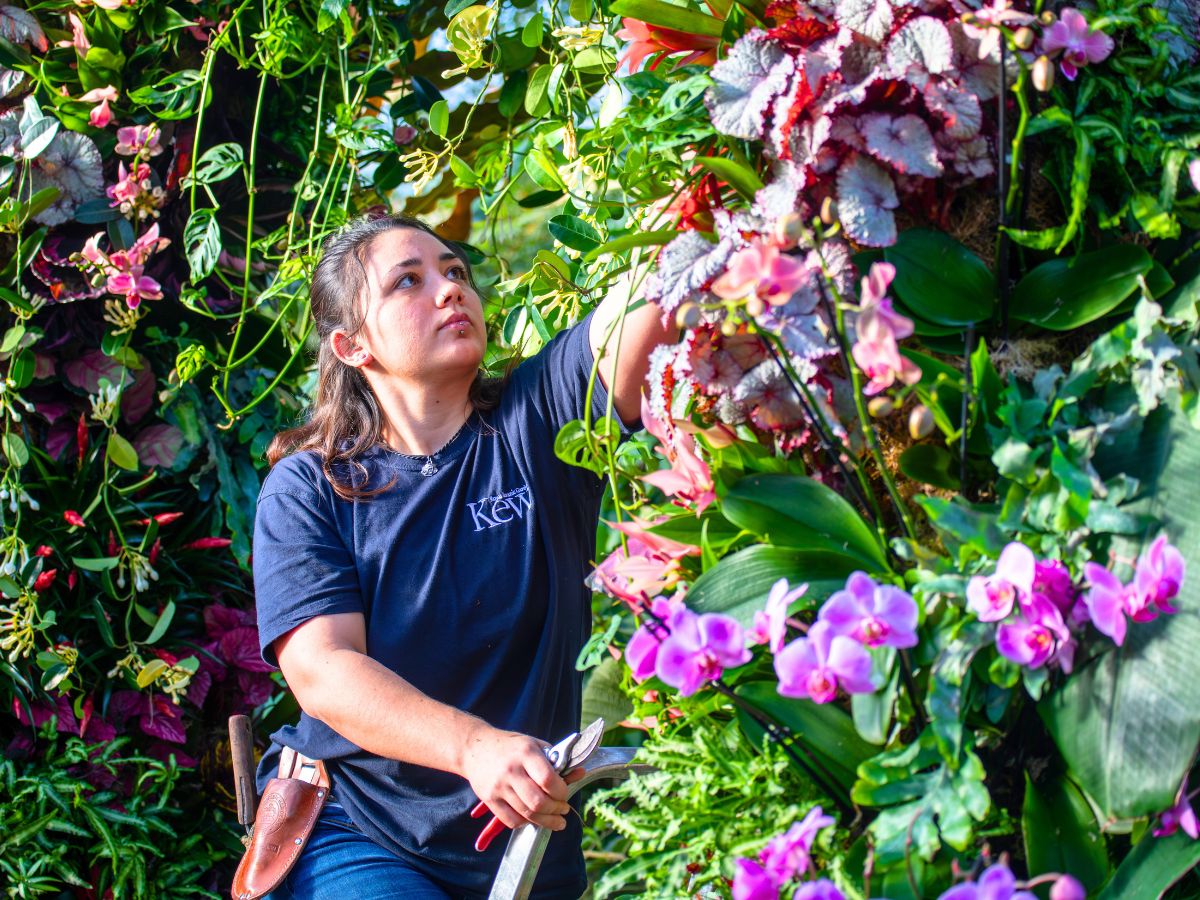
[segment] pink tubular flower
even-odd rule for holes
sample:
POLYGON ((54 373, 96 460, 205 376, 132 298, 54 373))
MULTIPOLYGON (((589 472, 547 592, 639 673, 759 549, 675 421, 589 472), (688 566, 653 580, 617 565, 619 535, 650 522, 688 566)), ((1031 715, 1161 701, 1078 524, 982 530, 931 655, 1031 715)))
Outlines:
POLYGON ((862 301, 855 327, 856 341, 852 349, 853 360, 870 379, 864 389, 866 395, 875 395, 889 388, 898 380, 905 384, 914 384, 920 379, 921 371, 913 362, 900 354, 898 340, 911 336, 914 324, 907 318, 896 313, 886 292, 895 274, 894 266, 888 263, 873 263, 867 276, 862 279, 862 301))
POLYGON ((1059 661, 1065 671, 1070 672, 1073 663, 1074 643, 1058 609, 1050 601, 1039 595, 1033 595, 1021 602, 1021 614, 1015 619, 1004 623, 997 629, 996 646, 1001 655, 1020 665, 1037 669, 1053 659, 1059 661))
POLYGON ((1191 839, 1200 839, 1200 823, 1189 801, 1187 786, 1186 776, 1177 794, 1175 805, 1161 814, 1160 825, 1153 832, 1153 836, 1158 837, 1169 836, 1181 828, 1191 839))
POLYGON ((1178 611, 1170 602, 1178 595, 1185 573, 1185 561, 1177 548, 1168 543, 1165 536, 1159 536, 1141 555, 1137 561, 1133 586, 1134 607, 1130 610, 1134 621, 1151 621, 1160 613, 1171 614, 1178 611))
POLYGON ((993 576, 975 576, 970 579, 967 589, 968 607, 980 621, 989 622, 1004 619, 1012 612, 1015 602, 1032 594, 1036 568, 1036 560, 1031 550, 1023 544, 1012 542, 1005 547, 1000 556, 993 576))
POLYGON ((90 111, 88 123, 95 127, 104 128, 110 123, 112 116, 109 103, 118 99, 119 93, 113 85, 94 89, 81 96, 80 101, 99 104, 90 111))
POLYGON ((140 155, 147 157, 152 157, 162 153, 163 149, 159 142, 161 132, 156 123, 144 126, 127 126, 117 130, 118 143, 114 149, 117 154, 128 156, 140 155))
POLYGON ((802 259, 793 255, 782 253, 778 246, 756 238, 748 247, 740 250, 731 257, 726 272, 712 283, 712 292, 725 299, 741 299, 752 291, 763 300, 775 306, 785 305, 794 293, 807 282, 810 272, 802 259))
POLYGON ((671 632, 663 641, 657 655, 655 672, 662 681, 678 689, 684 697, 695 693, 704 682, 720 677, 724 669, 743 665, 751 659, 751 653, 746 649, 743 629, 734 618, 719 614, 696 614, 686 610, 686 615, 680 615, 671 626, 671 632))
POLYGON ((868 646, 914 647, 918 642, 916 632, 918 609, 914 599, 901 589, 888 585, 879 585, 863 572, 859 571, 849 575, 844 589, 831 595, 820 611, 819 618, 831 624, 837 634, 846 635, 868 646))
POLYGON ((787 832, 776 836, 770 840, 758 857, 764 869, 776 885, 781 886, 795 877, 804 874, 809 867, 811 847, 818 831, 834 823, 834 818, 823 814, 821 806, 816 806, 807 813, 804 819, 792 825, 787 832))
POLYGON ((658 420, 652 412, 644 394, 641 414, 643 426, 662 444, 660 450, 671 464, 671 468, 654 471, 640 478, 668 495, 696 505, 697 517, 716 497, 709 467, 696 455, 694 438, 690 434, 677 430, 658 420))
POLYGON ((748 639, 751 643, 760 644, 767 643, 772 653, 777 653, 783 647, 786 634, 786 623, 788 607, 808 590, 808 583, 803 584, 789 591, 787 579, 782 577, 774 584, 769 593, 764 610, 755 612, 753 627, 748 639))
POLYGON ((779 890, 768 874, 758 863, 746 858, 738 858, 734 864, 734 876, 731 890, 733 900, 779 900, 779 890))
POLYGON ((74 47, 80 55, 85 55, 91 46, 85 34, 83 21, 75 11, 71 10, 66 14, 72 31, 72 39, 64 40, 56 42, 57 47, 74 47))
POLYGON ((837 634, 829 622, 819 620, 811 626, 806 637, 792 641, 775 656, 774 667, 779 680, 778 691, 783 696, 809 698, 818 703, 826 703, 835 698, 839 685, 848 693, 871 693, 876 689, 871 679, 871 658, 867 650, 852 638, 837 634))
POLYGON ((663 54, 648 67, 653 70, 660 64, 663 58, 679 53, 688 53, 678 64, 683 65, 695 62, 709 64, 716 62, 716 49, 720 40, 715 37, 693 34, 649 24, 637 19, 626 17, 622 19, 624 27, 615 33, 617 38, 632 42, 618 60, 617 70, 626 65, 631 74, 639 69, 646 57, 658 54, 663 54))
POLYGON ((1101 62, 1111 54, 1114 46, 1112 39, 1102 32, 1091 30, 1084 16, 1075 8, 1064 8, 1061 13, 1059 21, 1054 23, 1046 32, 1043 42, 1045 52, 1052 55, 1062 50, 1060 67, 1065 77, 1072 81, 1076 78, 1079 68, 1091 63, 1101 62))

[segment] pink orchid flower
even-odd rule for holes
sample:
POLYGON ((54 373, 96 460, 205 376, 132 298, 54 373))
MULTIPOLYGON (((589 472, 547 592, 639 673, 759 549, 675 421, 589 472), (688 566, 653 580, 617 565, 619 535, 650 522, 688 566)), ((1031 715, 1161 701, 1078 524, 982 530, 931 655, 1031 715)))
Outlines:
POLYGON ((1185 562, 1179 550, 1167 542, 1166 536, 1159 536, 1139 557, 1136 564, 1134 583, 1134 606, 1129 610, 1134 621, 1151 621, 1160 613, 1173 614, 1179 610, 1170 603, 1178 594, 1185 575, 1185 562))
POLYGON ((667 518, 663 516, 651 523, 637 518, 629 522, 610 523, 610 527, 627 535, 626 547, 617 547, 593 572, 588 581, 593 590, 606 592, 625 602, 634 610, 638 610, 652 598, 675 583, 678 578, 678 560, 685 556, 700 555, 700 548, 659 536, 648 530, 654 524, 667 518))
POLYGON ((779 886, 806 872, 809 868, 811 848, 817 834, 821 829, 834 824, 834 818, 824 814, 820 805, 812 808, 802 820, 793 824, 786 832, 771 839, 760 854, 759 859, 768 875, 779 886))
POLYGON ((774 584, 769 593, 764 610, 755 611, 752 630, 748 637, 749 642, 757 644, 767 644, 772 653, 777 653, 783 647, 786 635, 786 620, 790 605, 807 591, 809 585, 805 583, 789 591, 787 579, 782 577, 774 584))
POLYGON ((978 58, 984 59, 997 53, 1002 35, 1001 27, 1014 28, 1031 24, 1035 21, 1035 16, 1011 9, 1011 0, 992 0, 992 2, 979 9, 971 9, 959 3, 954 4, 964 11, 964 30, 967 35, 979 41, 978 58))
POLYGON ((1189 177, 1193 186, 1196 191, 1200 192, 1200 158, 1189 161, 1188 170, 1189 177))
POLYGON ((888 389, 897 381, 912 385, 921 378, 921 369, 899 352, 898 341, 913 334, 913 322, 894 311, 886 292, 895 274, 894 266, 888 263, 875 263, 862 281, 862 301, 855 326, 856 341, 852 349, 852 358, 868 378, 864 393, 870 396, 888 389))
POLYGON ((802 884, 792 896, 791 900, 845 900, 845 896, 831 880, 824 878, 802 884))
POLYGON ((625 659, 631 670, 632 677, 640 684, 655 674, 658 655, 662 642, 683 616, 690 614, 682 602, 659 597, 653 600, 649 608, 653 615, 647 622, 636 630, 625 648, 625 659))
POLYGON ((154 279, 143 274, 143 267, 139 265, 133 265, 129 270, 109 276, 106 283, 106 289, 112 294, 124 295, 127 305, 131 309, 137 308, 143 299, 161 299, 163 295, 159 283, 154 279))
POLYGON ((1056 606, 1041 595, 1034 594, 1021 601, 1019 616, 1000 625, 996 635, 996 646, 999 654, 1020 665, 1035 669, 1053 661, 1059 663, 1065 672, 1070 672, 1073 665, 1075 644, 1056 606))
POLYGON ((753 292, 764 301, 774 306, 785 305, 794 293, 807 282, 810 272, 802 258, 781 252, 777 245, 755 238, 749 246, 735 253, 731 258, 726 271, 712 283, 712 292, 723 298, 737 300, 753 292))
POLYGON ((162 153, 163 149, 159 142, 161 132, 156 124, 141 126, 130 126, 119 128, 117 132, 118 142, 114 149, 117 154, 127 156, 142 155, 148 157, 152 157, 162 153))
POLYGON ((774 658, 774 668, 779 679, 778 694, 791 697, 807 697, 818 703, 825 703, 835 699, 839 686, 848 693, 872 693, 876 688, 871 679, 872 662, 869 653, 860 643, 849 637, 837 634, 829 622, 819 620, 810 627, 806 637, 796 639, 783 648, 774 658))
POLYGON ((685 614, 679 615, 672 624, 670 633, 662 642, 656 658, 655 673, 663 682, 677 688, 684 697, 694 694, 705 682, 721 677, 724 669, 743 665, 751 659, 751 653, 746 649, 743 628, 734 618, 720 614, 698 614, 685 610, 685 614))
POLYGON ((1099 631, 1112 639, 1119 647, 1123 644, 1127 629, 1126 616, 1136 604, 1135 589, 1132 585, 1125 585, 1111 572, 1103 566, 1089 562, 1084 565, 1084 577, 1090 589, 1083 596, 1090 620, 1099 631))
POLYGON ((734 875, 731 891, 733 900, 779 900, 779 888, 761 865, 747 858, 737 858, 734 864, 734 875))
POLYGON ((1037 560, 1035 564, 1032 592, 1042 595, 1056 606, 1065 618, 1071 613, 1076 601, 1076 592, 1072 578, 1066 566, 1060 560, 1048 559, 1046 560, 1037 560))
POLYGON ((883 646, 906 648, 915 646, 918 641, 916 630, 919 615, 916 602, 907 592, 890 585, 880 585, 863 572, 857 571, 849 576, 844 589, 831 595, 819 612, 819 619, 831 624, 836 633, 848 636, 870 647, 883 646))
POLYGON ((1168 836, 1181 829, 1192 839, 1200 839, 1200 825, 1195 812, 1191 806, 1187 788, 1188 784, 1186 776, 1178 792, 1175 804, 1169 809, 1161 814, 1160 824, 1153 832, 1153 836, 1158 837, 1168 836))
POLYGON ((1059 21, 1050 26, 1044 37, 1043 46, 1046 53, 1052 55, 1062 50, 1060 67, 1065 77, 1072 81, 1076 78, 1079 68, 1091 63, 1099 63, 1110 55, 1114 46, 1112 38, 1100 31, 1091 29, 1082 13, 1069 7, 1062 10, 1059 21))
POLYGON ((91 90, 80 97, 80 101, 99 104, 90 111, 88 123, 95 127, 104 128, 112 121, 112 114, 108 103, 118 99, 119 93, 113 85, 91 90))
POLYGON ((1005 547, 1001 554, 994 574, 990 576, 974 576, 969 580, 967 588, 968 607, 981 622, 1001 621, 1011 613, 1017 600, 1029 597, 1032 593, 1036 569, 1036 560, 1031 550, 1023 544, 1012 542, 1005 547))
POLYGON ((136 240, 127 252, 131 261, 135 264, 144 265, 151 255, 171 244, 170 238, 160 237, 158 224, 154 223, 140 236, 136 240))
POLYGON ((685 502, 695 504, 697 517, 716 497, 709 467, 696 455, 694 438, 688 434, 669 427, 654 416, 644 394, 642 400, 642 422, 647 431, 660 441, 660 450, 671 464, 671 469, 663 469, 641 476, 642 480, 661 490, 669 496, 676 497, 685 502))

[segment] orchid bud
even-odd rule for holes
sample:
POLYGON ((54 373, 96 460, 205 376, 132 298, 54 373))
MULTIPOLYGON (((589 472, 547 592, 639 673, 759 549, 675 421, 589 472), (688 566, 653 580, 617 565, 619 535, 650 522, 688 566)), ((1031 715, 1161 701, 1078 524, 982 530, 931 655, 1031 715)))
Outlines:
POLYGON ((1016 30, 1013 36, 1013 43, 1016 48, 1020 50, 1028 50, 1033 46, 1036 36, 1032 29, 1026 26, 1022 26, 1016 30))
POLYGON ((701 312, 700 308, 697 303, 689 302, 683 304, 677 309, 676 316, 676 323, 679 328, 684 329, 695 328, 700 324, 701 312))
POLYGON ((878 396, 871 399, 868 404, 867 408, 870 415, 875 418, 882 418, 891 414, 894 409, 894 403, 889 397, 883 396, 878 396))
POLYGON ((721 325, 721 333, 726 337, 734 337, 737 333, 737 323, 731 318, 726 318, 721 325))
POLYGON ((1040 13, 1039 20, 1043 26, 1048 26, 1053 25, 1057 19, 1055 15, 1051 10, 1047 10, 1040 13))
POLYGON ((1078 880, 1069 875, 1063 875, 1054 882, 1049 894, 1050 900, 1086 900, 1086 891, 1078 880))
POLYGON ((837 216, 838 212, 836 203, 832 197, 826 197, 822 202, 820 209, 819 216, 822 223, 826 225, 833 225, 837 220, 837 216))
POLYGON ((798 213, 792 212, 783 216, 776 221, 773 235, 775 243, 784 249, 794 248, 804 233, 804 224, 802 216, 798 213))
POLYGON ((930 410, 924 405, 917 405, 910 414, 908 422, 908 429, 911 437, 916 441, 929 435, 934 428, 934 417, 930 410))
POLYGON ((753 295, 746 299, 746 313, 752 317, 756 318, 764 313, 766 309, 766 304, 758 295, 753 295))
POLYGON ((1031 76, 1033 85, 1036 90, 1044 93, 1050 91, 1053 86, 1055 78, 1054 65, 1047 55, 1042 55, 1035 60, 1031 70, 1031 76))

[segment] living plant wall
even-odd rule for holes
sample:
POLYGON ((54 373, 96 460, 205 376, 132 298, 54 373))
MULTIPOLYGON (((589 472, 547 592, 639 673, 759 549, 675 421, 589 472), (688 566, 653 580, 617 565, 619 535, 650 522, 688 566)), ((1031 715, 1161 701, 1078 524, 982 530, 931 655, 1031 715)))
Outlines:
POLYGON ((99 1, 0 6, 0 299, 5 301, 0 642, 4 690, 0 876, 12 896, 183 896, 221 892, 241 847, 228 807, 224 718, 248 710, 263 734, 296 711, 256 653, 248 536, 269 437, 296 419, 311 383, 305 288, 320 240, 352 216, 383 204, 428 218, 469 249, 485 278, 493 366, 535 349, 614 290, 657 305, 682 336, 655 353, 638 438, 619 446, 611 419, 568 424, 555 450, 610 485, 594 570, 596 632, 577 662, 588 676, 585 717, 600 714, 658 770, 591 797, 587 843, 595 894, 755 898, 1193 897, 1200 851, 1188 780, 1200 740, 1200 528, 1197 524, 1200 255, 1200 36, 1189 0, 1098 0, 1089 4, 948 0, 736 0, 470 4, 99 1))

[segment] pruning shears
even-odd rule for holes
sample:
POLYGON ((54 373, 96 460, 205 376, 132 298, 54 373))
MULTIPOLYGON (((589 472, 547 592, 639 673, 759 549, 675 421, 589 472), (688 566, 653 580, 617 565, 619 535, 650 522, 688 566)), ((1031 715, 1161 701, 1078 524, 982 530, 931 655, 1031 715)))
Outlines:
MULTIPOLYGON (((583 764, 592 754, 599 745, 604 732, 604 719, 598 718, 581 732, 573 732, 553 746, 545 750, 546 756, 557 773, 561 775, 583 764)), ((480 852, 485 851, 494 838, 506 827, 500 819, 493 815, 476 840, 475 849, 480 852)), ((471 818, 479 818, 491 812, 489 808, 482 799, 471 811, 471 818)))

